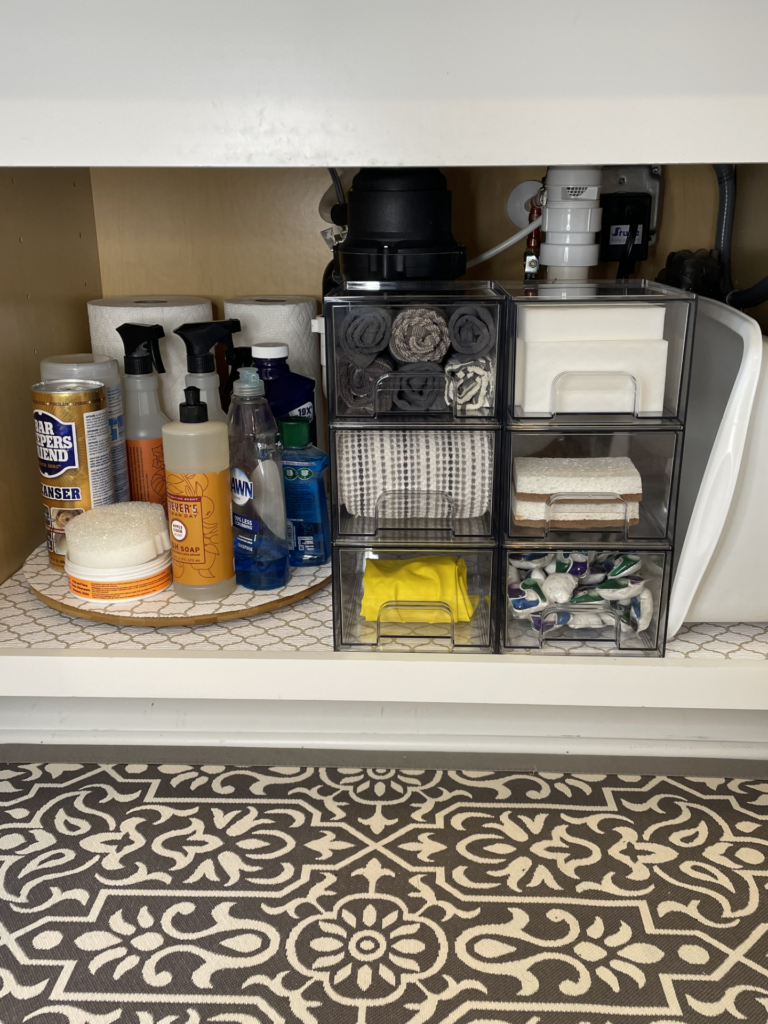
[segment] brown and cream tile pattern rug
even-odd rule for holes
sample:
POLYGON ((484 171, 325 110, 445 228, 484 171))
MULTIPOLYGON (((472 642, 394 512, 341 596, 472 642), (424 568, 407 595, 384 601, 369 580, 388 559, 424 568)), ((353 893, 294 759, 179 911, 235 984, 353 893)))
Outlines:
POLYGON ((42 764, 0 765, 0 1022, 6 1024, 273 1024, 651 1024, 768 1021, 768 782, 749 780, 398 769, 42 764))

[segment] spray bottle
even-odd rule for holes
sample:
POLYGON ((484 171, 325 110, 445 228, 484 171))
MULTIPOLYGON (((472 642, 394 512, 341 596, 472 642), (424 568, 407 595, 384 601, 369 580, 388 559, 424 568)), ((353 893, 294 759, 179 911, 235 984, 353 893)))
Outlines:
POLYGON ((125 353, 125 431, 130 493, 133 501, 146 501, 166 505, 165 470, 163 454, 162 429, 169 420, 160 409, 157 378, 153 371, 153 363, 159 373, 165 372, 159 348, 159 339, 165 336, 161 325, 126 323, 116 328, 123 342, 125 353))
POLYGON ((193 386, 185 388, 185 402, 180 404, 180 422, 167 422, 162 429, 166 468, 167 502, 173 566, 174 590, 179 597, 189 601, 218 601, 230 595, 236 586, 231 512, 228 433, 226 425, 219 421, 208 421, 207 405, 200 401, 200 390, 193 386))
POLYGON ((240 321, 234 318, 227 320, 184 324, 174 331, 184 342, 187 354, 187 373, 185 379, 186 387, 197 387, 200 392, 200 400, 207 405, 209 419, 226 423, 226 415, 222 409, 219 393, 220 381, 216 370, 213 349, 220 343, 224 343, 229 351, 234 349, 232 334, 241 331, 240 321))

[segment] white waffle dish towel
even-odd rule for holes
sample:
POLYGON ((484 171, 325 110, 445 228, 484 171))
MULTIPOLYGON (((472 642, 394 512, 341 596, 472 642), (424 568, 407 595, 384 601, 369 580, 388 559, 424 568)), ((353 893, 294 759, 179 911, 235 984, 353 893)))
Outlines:
POLYGON ((377 511, 377 502, 385 492, 397 492, 386 504, 387 512, 407 518, 427 517, 440 518, 445 515, 445 502, 439 499, 447 494, 458 518, 472 518, 484 516, 492 505, 494 439, 491 431, 431 431, 409 430, 389 430, 339 431, 337 442, 337 467, 339 500, 351 515, 373 517, 377 511), (435 500, 419 500, 415 495, 436 495, 435 500))

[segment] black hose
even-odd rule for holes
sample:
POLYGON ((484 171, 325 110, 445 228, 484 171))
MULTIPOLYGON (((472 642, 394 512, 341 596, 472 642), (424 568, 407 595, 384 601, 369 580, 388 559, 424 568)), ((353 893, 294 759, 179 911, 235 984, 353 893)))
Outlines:
POLYGON ((715 249, 719 254, 720 258, 723 289, 726 296, 733 291, 733 286, 731 274, 731 252, 733 228, 736 199, 736 187, 735 164, 718 164, 713 166, 716 173, 719 187, 719 205, 715 244, 715 249))
POLYGON ((731 273, 731 250, 736 194, 735 165, 727 164, 713 165, 719 185, 719 205, 715 247, 720 256, 722 285, 726 296, 726 303, 734 307, 742 309, 754 307, 768 300, 768 276, 749 288, 734 291, 731 273))
POLYGON ((742 290, 733 290, 729 292, 726 298, 726 303, 740 309, 750 308, 758 305, 764 302, 768 301, 768 275, 750 288, 742 290))
POLYGON ((335 190, 338 204, 343 205, 346 201, 343 188, 339 174, 335 168, 328 168, 335 190))

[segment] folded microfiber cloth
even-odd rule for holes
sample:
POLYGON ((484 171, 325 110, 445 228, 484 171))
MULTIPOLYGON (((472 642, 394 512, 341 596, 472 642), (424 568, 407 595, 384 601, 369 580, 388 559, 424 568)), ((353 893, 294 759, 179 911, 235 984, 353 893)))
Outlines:
POLYGON ((390 351, 396 360, 401 363, 428 362, 440 362, 447 352, 450 344, 447 320, 440 309, 426 307, 409 307, 398 314, 394 321, 389 345, 390 351))
POLYGON ((447 610, 436 607, 394 607, 381 610, 383 605, 389 602, 438 602, 447 605, 454 622, 469 622, 481 598, 468 594, 467 567, 464 559, 446 555, 434 555, 406 561, 400 560, 367 559, 363 579, 364 592, 361 609, 362 618, 368 621, 376 621, 381 611, 381 620, 391 622, 422 622, 437 623, 450 621, 447 610))
POLYGON ((392 326, 390 313, 385 309, 372 306, 356 306, 351 308, 342 322, 339 334, 339 347, 342 353, 358 367, 368 367, 381 351, 385 350, 389 342, 392 326))
POLYGON ((445 403, 451 409, 455 404, 457 414, 488 413, 493 410, 494 394, 495 366, 489 357, 470 358, 454 355, 449 358, 445 365, 445 403))
MULTIPOLYGON (((385 375, 393 372, 394 366, 386 357, 377 357, 365 367, 360 367, 345 359, 339 359, 336 369, 336 386, 340 403, 350 412, 373 413, 374 397, 377 381, 385 375)), ((385 384, 378 391, 376 398, 377 411, 389 411, 392 406, 394 385, 385 384)))
POLYGON ((494 347, 496 336, 496 328, 492 314, 487 308, 480 305, 468 305, 457 308, 451 316, 449 322, 449 333, 451 345, 456 352, 466 356, 477 357, 485 355, 494 347))
POLYGON ((393 378, 393 400, 396 407, 402 410, 413 412, 425 412, 429 411, 442 412, 446 410, 445 397, 445 379, 442 369, 438 364, 429 362, 418 362, 400 366, 393 378))

